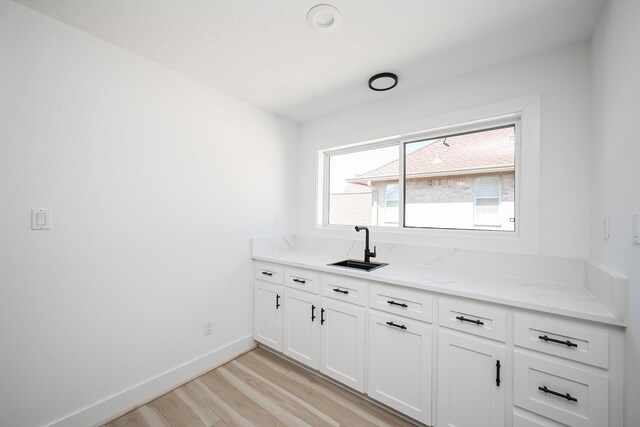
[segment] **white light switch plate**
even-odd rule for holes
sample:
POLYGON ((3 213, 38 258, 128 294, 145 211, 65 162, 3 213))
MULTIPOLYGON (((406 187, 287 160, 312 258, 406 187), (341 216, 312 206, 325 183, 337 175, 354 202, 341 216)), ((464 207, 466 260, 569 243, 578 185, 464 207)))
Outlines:
POLYGON ((31 214, 32 212, 31 219, 31 230, 51 230, 51 214, 49 209, 32 209, 31 214))
POLYGON ((637 212, 633 213, 633 242, 638 245, 640 245, 640 212, 637 212))

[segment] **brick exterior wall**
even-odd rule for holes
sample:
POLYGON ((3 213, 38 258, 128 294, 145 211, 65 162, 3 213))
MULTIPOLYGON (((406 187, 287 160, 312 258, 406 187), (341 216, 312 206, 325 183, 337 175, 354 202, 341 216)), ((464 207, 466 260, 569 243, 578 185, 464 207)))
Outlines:
POLYGON ((330 208, 329 224, 340 225, 374 225, 374 212, 373 193, 370 192, 366 193, 353 193, 331 194, 329 202, 330 208))

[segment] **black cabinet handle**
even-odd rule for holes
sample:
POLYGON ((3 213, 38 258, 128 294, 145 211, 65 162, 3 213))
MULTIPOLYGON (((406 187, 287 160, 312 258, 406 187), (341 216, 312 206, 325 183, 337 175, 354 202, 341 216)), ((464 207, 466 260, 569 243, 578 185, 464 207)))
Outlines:
POLYGON ((496 384, 499 388, 501 380, 500 379, 500 369, 501 365, 499 360, 497 360, 496 363, 496 384))
POLYGON ((392 300, 387 301, 387 304, 399 306, 405 308, 409 307, 408 306, 407 304, 403 303, 398 303, 392 300))
POLYGON ((386 322, 387 325, 395 327, 400 329, 405 330, 408 328, 404 325, 395 324, 394 322, 386 322))
POLYGON ((483 322, 479 320, 474 320, 466 318, 463 316, 457 316, 456 319, 462 321, 472 323, 474 323, 478 325, 484 325, 484 322, 483 322))
POLYGON ((342 290, 337 288, 334 288, 333 291, 339 293, 345 294, 346 295, 350 293, 346 290, 342 290))
POLYGON ((273 274, 273 273, 265 271, 262 271, 261 274, 267 276, 272 276, 273 274))
POLYGON ((315 310, 316 306, 314 305, 312 305, 311 310, 311 319, 312 323, 314 321, 316 317, 315 314, 315 310))
POLYGON ((324 315, 325 311, 325 309, 323 308, 321 308, 321 325, 323 325, 325 321, 324 315))
POLYGON ((570 401, 577 402, 578 402, 577 398, 576 398, 572 396, 568 393, 563 394, 552 390, 547 388, 547 386, 542 386, 544 387, 538 387, 538 391, 539 390, 545 393, 552 394, 552 395, 560 397, 570 401))
POLYGON ((574 343, 569 340, 564 340, 566 341, 559 340, 552 338, 550 338, 546 335, 541 335, 537 338, 546 342, 551 342, 565 345, 569 347, 577 347, 579 346, 575 343, 574 343))
POLYGON ((297 278, 295 278, 294 277, 293 282, 301 283, 299 284, 305 284, 306 282, 305 280, 301 280, 297 278))
POLYGON ((280 297, 280 295, 276 294, 276 309, 279 309, 280 305, 279 301, 280 297))

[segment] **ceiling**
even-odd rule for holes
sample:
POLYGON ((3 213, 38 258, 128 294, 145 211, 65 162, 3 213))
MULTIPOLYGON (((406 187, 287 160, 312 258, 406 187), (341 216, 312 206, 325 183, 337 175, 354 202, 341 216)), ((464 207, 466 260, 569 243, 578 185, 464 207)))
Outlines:
POLYGON ((592 34, 603 0, 264 0, 13 0, 19 3, 249 102, 295 122, 301 122, 387 97, 441 79, 539 52, 556 46, 588 39, 592 34), (325 32, 314 30, 307 24, 306 15, 311 7, 325 1, 341 11, 342 20, 338 28, 325 32), (400 84, 390 93, 370 91, 367 87, 368 77, 380 71, 392 71, 399 75, 400 84))

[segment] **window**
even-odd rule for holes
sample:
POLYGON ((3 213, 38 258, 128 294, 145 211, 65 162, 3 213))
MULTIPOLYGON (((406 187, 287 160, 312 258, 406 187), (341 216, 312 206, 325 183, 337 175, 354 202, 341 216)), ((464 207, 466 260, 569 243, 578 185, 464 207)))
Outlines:
POLYGON ((384 206, 385 224, 392 224, 397 225, 399 218, 399 185, 396 181, 394 183, 386 185, 385 192, 385 200, 384 206))
POLYGON ((328 225, 366 225, 405 228, 512 231, 516 230, 516 128, 519 124, 518 118, 512 116, 508 119, 485 121, 483 125, 451 127, 445 132, 428 132, 400 137, 393 140, 325 152, 325 212, 323 222, 328 225), (427 137, 415 137, 421 134, 427 137))
POLYGON ((328 217, 328 224, 335 225, 398 225, 398 210, 395 209, 395 219, 392 212, 386 212, 384 203, 386 192, 385 183, 389 180, 398 184, 398 162, 399 154, 397 145, 377 148, 363 149, 354 152, 338 153, 328 156, 328 217), (378 175, 384 175, 386 181, 372 180, 368 177, 372 172, 378 175))
POLYGON ((476 178, 474 188, 475 192, 474 209, 474 224, 477 226, 500 226, 500 218, 499 214, 500 200, 500 189, 501 183, 500 176, 484 176, 476 178))

